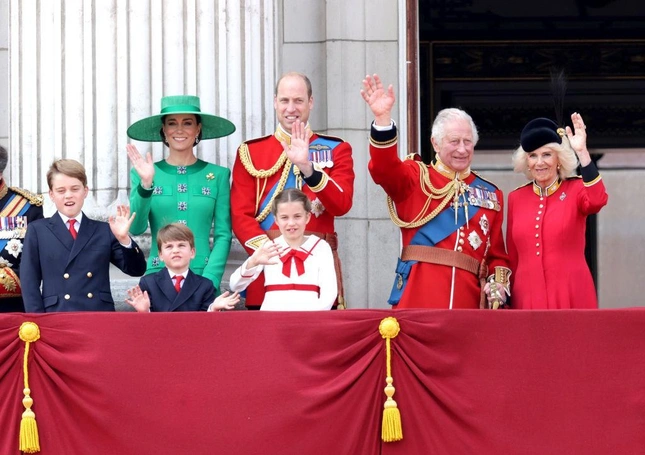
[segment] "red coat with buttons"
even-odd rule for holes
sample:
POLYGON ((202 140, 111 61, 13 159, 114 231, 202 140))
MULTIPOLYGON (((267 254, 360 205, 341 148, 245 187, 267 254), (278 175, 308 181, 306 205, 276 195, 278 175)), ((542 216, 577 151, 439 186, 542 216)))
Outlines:
POLYGON ((511 278, 511 308, 526 309, 593 308, 598 306, 594 283, 584 255, 586 220, 587 216, 598 212, 607 203, 608 197, 602 180, 598 177, 587 184, 580 178, 567 179, 552 193, 546 197, 536 194, 532 183, 510 192, 508 202, 507 244, 513 274, 511 278))

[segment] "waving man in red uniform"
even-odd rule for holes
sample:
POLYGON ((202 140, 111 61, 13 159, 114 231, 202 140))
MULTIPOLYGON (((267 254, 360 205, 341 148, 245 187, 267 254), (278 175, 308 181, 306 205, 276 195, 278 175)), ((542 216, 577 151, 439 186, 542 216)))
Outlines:
POLYGON ((431 165, 424 164, 416 153, 401 161, 398 155, 396 126, 390 117, 395 98, 392 86, 385 90, 378 74, 364 78, 361 93, 376 118, 371 126, 369 171, 375 183, 380 184, 387 194, 391 219, 401 228, 403 248, 398 264, 389 303, 399 308, 496 308, 504 304, 508 293, 510 272, 502 233, 503 211, 503 194, 496 186, 477 175, 470 169, 478 134, 472 118, 464 111, 457 109, 445 109, 439 112, 433 124, 431 139, 437 158, 431 165))
MULTIPOLYGON (((347 213, 352 206, 354 174, 351 146, 341 139, 312 132, 308 121, 313 102, 311 83, 306 75, 293 72, 282 75, 276 86, 274 104, 279 124, 274 134, 245 142, 240 145, 232 173, 233 179, 231 190, 232 224, 233 232, 250 255, 269 238, 274 238, 280 235, 270 211, 272 199, 283 189, 297 187, 307 194, 312 203, 312 215, 306 231, 329 242, 333 252, 338 282, 338 305, 344 305, 341 269, 337 251, 337 239, 334 226, 334 219, 347 213)), ((264 283, 259 278, 247 288, 246 305, 249 309, 258 309, 264 298, 264 283)))

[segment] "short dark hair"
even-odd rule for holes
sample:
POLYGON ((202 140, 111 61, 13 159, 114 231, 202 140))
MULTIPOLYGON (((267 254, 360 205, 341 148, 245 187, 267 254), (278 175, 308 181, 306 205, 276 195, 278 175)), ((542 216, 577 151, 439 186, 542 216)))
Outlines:
POLYGON ((63 174, 70 177, 78 179, 82 183, 84 187, 87 187, 87 175, 84 166, 78 161, 71 159, 59 159, 52 163, 46 175, 49 188, 51 191, 54 177, 59 174, 63 174))
POLYGON ((301 202, 304 208, 307 213, 311 212, 312 207, 310 200, 305 193, 300 190, 296 188, 290 188, 284 190, 276 195, 272 203, 271 208, 271 212, 275 217, 277 214, 278 205, 282 203, 291 202, 301 202))
POLYGON ((173 241, 184 241, 188 242, 191 248, 195 249, 195 242, 194 235, 189 227, 181 223, 172 223, 164 226, 157 232, 157 245, 159 250, 161 249, 163 244, 173 241))

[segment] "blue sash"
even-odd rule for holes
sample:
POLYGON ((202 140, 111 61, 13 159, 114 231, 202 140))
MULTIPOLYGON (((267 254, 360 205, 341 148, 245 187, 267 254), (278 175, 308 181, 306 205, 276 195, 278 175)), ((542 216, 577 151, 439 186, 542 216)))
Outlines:
MULTIPOLYGON (((333 163, 333 149, 341 143, 340 141, 322 137, 319 137, 309 144, 309 159, 313 162, 329 162, 333 163)), ((261 213, 272 199, 274 194, 278 189, 279 179, 268 192, 259 207, 258 213, 261 213)), ((269 213, 265 219, 260 223, 260 227, 265 231, 269 230, 273 225, 275 220, 273 214, 269 213)), ((293 164, 290 169, 284 189, 296 187, 296 177, 293 171, 293 164)))
MULTIPOLYGON (((432 247, 449 236, 458 229, 466 224, 465 210, 458 210, 457 217, 457 223, 455 223, 454 207, 451 205, 440 213, 433 219, 423 225, 415 234, 409 245, 420 245, 432 247)), ((392 288, 388 303, 392 305, 397 305, 405 289, 412 267, 418 261, 403 261, 398 257, 396 269, 396 275, 394 284, 392 288)), ((493 192, 497 189, 477 176, 474 181, 468 186, 473 187, 483 187, 489 191, 493 192)), ((480 206, 468 205, 468 222, 478 213, 480 206)))

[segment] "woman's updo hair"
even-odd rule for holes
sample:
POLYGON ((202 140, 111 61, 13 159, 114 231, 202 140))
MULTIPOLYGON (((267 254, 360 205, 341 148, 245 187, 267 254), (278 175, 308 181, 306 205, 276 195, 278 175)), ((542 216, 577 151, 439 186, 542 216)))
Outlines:
POLYGON ((277 194, 272 203, 271 208, 271 212, 275 217, 277 214, 278 205, 282 203, 293 202, 301 202, 304 208, 307 213, 311 212, 312 207, 310 200, 305 193, 300 190, 296 188, 289 188, 284 190, 277 194))

